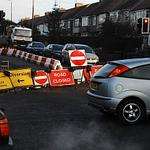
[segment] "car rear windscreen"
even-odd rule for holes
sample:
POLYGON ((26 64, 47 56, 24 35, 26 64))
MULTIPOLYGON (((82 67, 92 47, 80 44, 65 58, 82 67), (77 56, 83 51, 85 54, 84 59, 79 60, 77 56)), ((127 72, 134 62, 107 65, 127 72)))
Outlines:
POLYGON ((94 74, 94 78, 103 78, 107 77, 114 68, 116 68, 117 65, 115 64, 109 63, 105 65, 98 71, 98 72, 94 74))

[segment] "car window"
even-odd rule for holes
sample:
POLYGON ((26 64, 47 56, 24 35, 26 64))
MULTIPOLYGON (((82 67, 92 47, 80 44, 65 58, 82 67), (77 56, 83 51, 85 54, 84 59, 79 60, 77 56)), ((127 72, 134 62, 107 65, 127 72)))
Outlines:
POLYGON ((132 78, 143 79, 150 79, 150 65, 145 65, 147 66, 142 66, 135 68, 132 69, 122 75, 124 77, 132 78))
POLYGON ((58 45, 53 45, 53 51, 58 52, 56 51, 61 52, 63 48, 63 46, 59 45, 58 45))
POLYGON ((34 43, 33 42, 32 47, 44 48, 44 44, 40 43, 34 43))
POLYGON ((81 50, 85 50, 86 53, 94 53, 93 49, 91 47, 82 45, 75 45, 76 49, 81 50))
POLYGON ((67 51, 71 50, 75 50, 76 48, 72 45, 68 45, 67 47, 67 51))

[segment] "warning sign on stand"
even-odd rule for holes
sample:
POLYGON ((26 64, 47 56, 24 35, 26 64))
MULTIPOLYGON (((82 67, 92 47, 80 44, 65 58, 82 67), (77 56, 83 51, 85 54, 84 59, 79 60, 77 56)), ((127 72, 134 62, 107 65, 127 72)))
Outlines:
POLYGON ((56 87, 57 86, 73 85, 75 84, 73 76, 73 73, 71 72, 67 69, 63 69, 61 70, 52 70, 49 74, 50 82, 50 86, 56 87))

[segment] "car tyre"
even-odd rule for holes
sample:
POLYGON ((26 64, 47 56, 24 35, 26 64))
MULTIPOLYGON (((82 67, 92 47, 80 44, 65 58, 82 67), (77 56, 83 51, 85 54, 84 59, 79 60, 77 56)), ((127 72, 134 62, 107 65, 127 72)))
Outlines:
POLYGON ((128 100, 120 104, 120 106, 118 108, 118 116, 120 121, 124 124, 130 125, 139 123, 140 122, 145 119, 146 115, 145 109, 144 105, 140 102, 136 100, 128 100))

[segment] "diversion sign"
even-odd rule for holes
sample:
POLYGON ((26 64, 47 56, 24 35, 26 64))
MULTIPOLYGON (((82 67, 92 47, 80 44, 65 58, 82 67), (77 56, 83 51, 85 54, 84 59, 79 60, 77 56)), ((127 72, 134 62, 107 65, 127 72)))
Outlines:
POLYGON ((10 89, 14 88, 13 87, 9 78, 10 77, 4 76, 6 75, 2 72, 0 72, 0 90, 10 89))
POLYGON ((6 71, 10 73, 10 76, 5 75, 3 72, 0 72, 0 90, 3 90, 16 88, 25 87, 29 87, 33 85, 33 83, 31 75, 31 69, 29 68, 25 69, 21 69, 9 70, 8 71, 6 71))
POLYGON ((33 83, 31 75, 31 69, 29 68, 27 69, 20 69, 12 70, 10 71, 11 75, 10 78, 14 87, 16 88, 17 87, 29 87, 33 85, 33 83))

